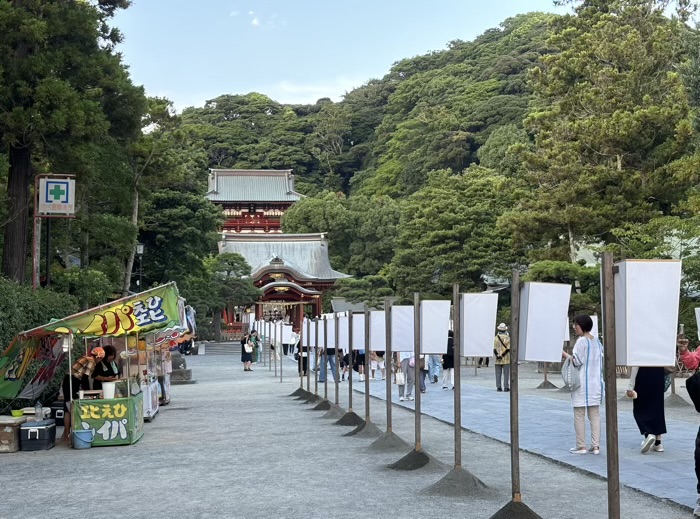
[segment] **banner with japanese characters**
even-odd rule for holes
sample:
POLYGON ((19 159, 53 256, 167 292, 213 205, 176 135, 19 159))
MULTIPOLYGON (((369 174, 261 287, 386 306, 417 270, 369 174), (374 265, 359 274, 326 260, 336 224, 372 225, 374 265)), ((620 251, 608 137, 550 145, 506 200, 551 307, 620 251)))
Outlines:
POLYGON ((131 398, 120 398, 108 400, 74 400, 73 424, 74 430, 91 430, 93 439, 92 446, 99 446, 134 444, 143 434, 143 428, 144 422, 142 393, 131 398))
POLYGON ((136 295, 121 299, 109 304, 52 322, 42 327, 42 331, 51 331, 61 333, 73 333, 79 335, 95 337, 131 335, 153 330, 179 327, 186 328, 188 323, 184 322, 184 301, 179 298, 176 285, 172 283, 136 295))

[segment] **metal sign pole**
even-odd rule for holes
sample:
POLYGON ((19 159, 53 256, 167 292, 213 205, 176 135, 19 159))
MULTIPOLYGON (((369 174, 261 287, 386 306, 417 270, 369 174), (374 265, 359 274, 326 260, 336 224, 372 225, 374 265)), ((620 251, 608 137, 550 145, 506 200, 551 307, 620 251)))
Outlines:
MULTIPOLYGON (((310 374, 311 370, 310 355, 310 339, 311 335, 310 328, 311 324, 309 320, 307 320, 307 331, 306 337, 307 337, 304 349, 306 354, 306 368, 307 386, 307 390, 310 394, 310 374)), ((302 364, 302 371, 303 369, 303 357, 300 357, 300 361, 302 364)), ((302 328, 303 326, 303 319, 302 321, 302 328)))
MULTIPOLYGON (((348 389, 349 387, 348 396, 348 412, 352 412, 352 391, 353 381, 354 351, 353 337, 352 322, 353 318, 352 316, 352 312, 349 312, 348 319, 348 334, 349 340, 348 344, 349 360, 350 367, 349 374, 348 389)), ((358 373, 359 371, 359 365, 358 367, 358 373)))
POLYGON ((324 399, 327 400, 328 398, 328 356, 327 347, 328 331, 327 320, 324 316, 323 320, 324 334, 324 343, 323 347, 324 353, 324 368, 326 371, 326 375, 324 379, 324 399))
POLYGON ((275 324, 271 336, 268 340, 268 344, 269 348, 268 347, 269 361, 269 371, 273 370, 272 369, 272 358, 273 342, 274 344, 276 337, 277 329, 276 322, 275 324))
MULTIPOLYGON (((276 349, 274 357, 274 377, 277 378, 277 361, 278 353, 279 353, 276 349)), ((281 358, 280 356, 280 360, 281 362, 281 358)))
POLYGON ((298 366, 299 379, 300 389, 304 390, 303 389, 303 373, 302 366, 303 368, 302 350, 304 337, 303 320, 300 324, 299 331, 300 336, 298 344, 299 355, 298 366))
POLYGON ((369 325, 369 311, 365 308, 364 318, 365 316, 364 338, 365 360, 365 422, 370 423, 370 380, 369 376, 370 372, 370 360, 371 352, 369 334, 370 330, 369 325))
POLYGON ((339 363, 339 335, 338 316, 338 312, 334 313, 335 324, 334 328, 335 332, 335 349, 336 369, 337 373, 335 375, 335 406, 339 408, 339 380, 340 376, 339 363))
POLYGON ((393 367, 392 338, 391 330, 392 322, 391 310, 392 308, 392 301, 386 297, 384 304, 385 316, 385 349, 385 365, 388 361, 387 374, 385 383, 386 393, 386 407, 387 433, 392 433, 392 389, 393 367))
POLYGON ((318 347, 319 327, 319 323, 317 318, 314 322, 315 322, 315 339, 314 343, 315 353, 315 389, 314 394, 318 397, 318 388, 319 368, 320 362, 319 364, 318 353, 319 349, 318 347))
POLYGON ((617 412, 617 387, 616 370, 615 313, 614 277, 615 271, 612 253, 604 252, 602 259, 602 281, 604 332, 604 365, 605 387, 606 423, 606 441, 608 496, 608 519, 620 519, 620 496, 617 412))
POLYGON ((461 299, 459 291, 459 284, 453 284, 453 371, 454 381, 453 385, 454 401, 454 446, 455 468, 460 468, 462 465, 462 436, 461 405, 461 366, 460 366, 462 347, 461 320, 461 299))
POLYGON ((518 373, 520 298, 520 272, 513 268, 511 286, 511 339, 510 364, 511 369, 510 378, 510 389, 511 455, 512 501, 521 502, 519 443, 519 400, 518 373))
POLYGON ((414 388, 415 394, 415 411, 414 415, 415 420, 414 424, 415 428, 415 451, 422 451, 421 440, 421 402, 420 379, 420 353, 421 349, 420 338, 421 333, 420 312, 420 294, 416 292, 414 296, 414 370, 415 384, 414 388))

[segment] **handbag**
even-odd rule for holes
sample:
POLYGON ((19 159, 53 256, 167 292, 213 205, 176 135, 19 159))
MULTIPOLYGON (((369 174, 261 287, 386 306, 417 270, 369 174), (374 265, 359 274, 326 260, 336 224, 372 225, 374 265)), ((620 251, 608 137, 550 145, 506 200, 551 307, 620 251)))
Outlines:
POLYGON ((670 374, 666 374, 664 378, 664 393, 668 390, 671 385, 672 381, 672 375, 670 374))
POLYGON ((395 383, 398 385, 405 385, 406 383, 405 376, 403 372, 401 371, 397 371, 395 375, 396 379, 395 383))
POLYGON ((570 391, 574 391, 580 387, 580 374, 579 370, 573 363, 572 356, 568 356, 563 363, 561 370, 562 378, 564 383, 564 387, 570 391))
POLYGON ((424 357, 420 357, 419 360, 419 370, 425 370, 427 369, 426 366, 425 358, 424 357))
MULTIPOLYGON (((580 369, 573 365, 573 355, 571 355, 562 363, 561 373, 565 388, 572 392, 576 390, 581 386, 580 375, 580 369)), ((587 338, 587 356, 590 355, 590 342, 587 338)))
POLYGON ((246 343, 244 346, 244 351, 247 353, 252 353, 253 351, 253 347, 250 343, 246 343))

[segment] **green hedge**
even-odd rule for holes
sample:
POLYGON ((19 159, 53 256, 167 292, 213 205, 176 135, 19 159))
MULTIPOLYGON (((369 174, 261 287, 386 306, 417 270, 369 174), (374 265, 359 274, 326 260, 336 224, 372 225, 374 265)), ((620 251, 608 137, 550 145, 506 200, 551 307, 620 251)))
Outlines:
MULTIPOLYGON (((27 286, 19 285, 4 278, 0 277, 0 352, 5 350, 15 335, 22 331, 47 323, 53 318, 61 318, 78 312, 78 303, 76 299, 69 295, 42 289, 33 290, 27 286)), ((41 399, 45 403, 57 390, 66 367, 63 365, 56 377, 43 393, 41 399)), ((33 405, 33 403, 25 400, 12 402, 7 400, 0 399, 0 412, 12 405, 13 408, 33 405)), ((28 382, 36 373, 38 366, 33 364, 29 366, 24 380, 28 382)))

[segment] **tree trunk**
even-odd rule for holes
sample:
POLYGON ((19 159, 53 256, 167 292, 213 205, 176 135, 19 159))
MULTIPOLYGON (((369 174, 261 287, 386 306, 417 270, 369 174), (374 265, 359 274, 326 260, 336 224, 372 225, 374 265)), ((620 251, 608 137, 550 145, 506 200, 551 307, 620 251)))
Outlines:
MULTIPOLYGON (((122 296, 127 296, 131 286, 131 279, 134 263, 136 250, 133 246, 129 255, 124 276, 122 296)), ((133 199, 134 198, 132 213, 132 217, 131 221, 134 227, 138 228, 139 208, 139 196, 138 187, 134 187, 133 199)), ((139 287, 139 292, 143 291, 143 287, 139 287)))
POLYGON ((221 310, 215 310, 213 313, 213 330, 214 338, 215 342, 221 342, 221 310))
MULTIPOLYGON (((81 232, 82 236, 81 255, 81 269, 87 269, 89 266, 89 238, 90 236, 88 228, 84 228, 81 232)), ((79 302, 82 311, 89 309, 89 305, 87 295, 85 295, 79 302)), ((84 206, 87 207, 87 204, 84 206)))
POLYGON ((7 192, 8 219, 4 227, 4 241, 2 261, 2 273, 10 279, 19 283, 24 283, 27 254, 29 211, 29 199, 30 195, 29 188, 32 176, 31 151, 28 147, 21 147, 9 146, 9 159, 10 165, 7 192))

